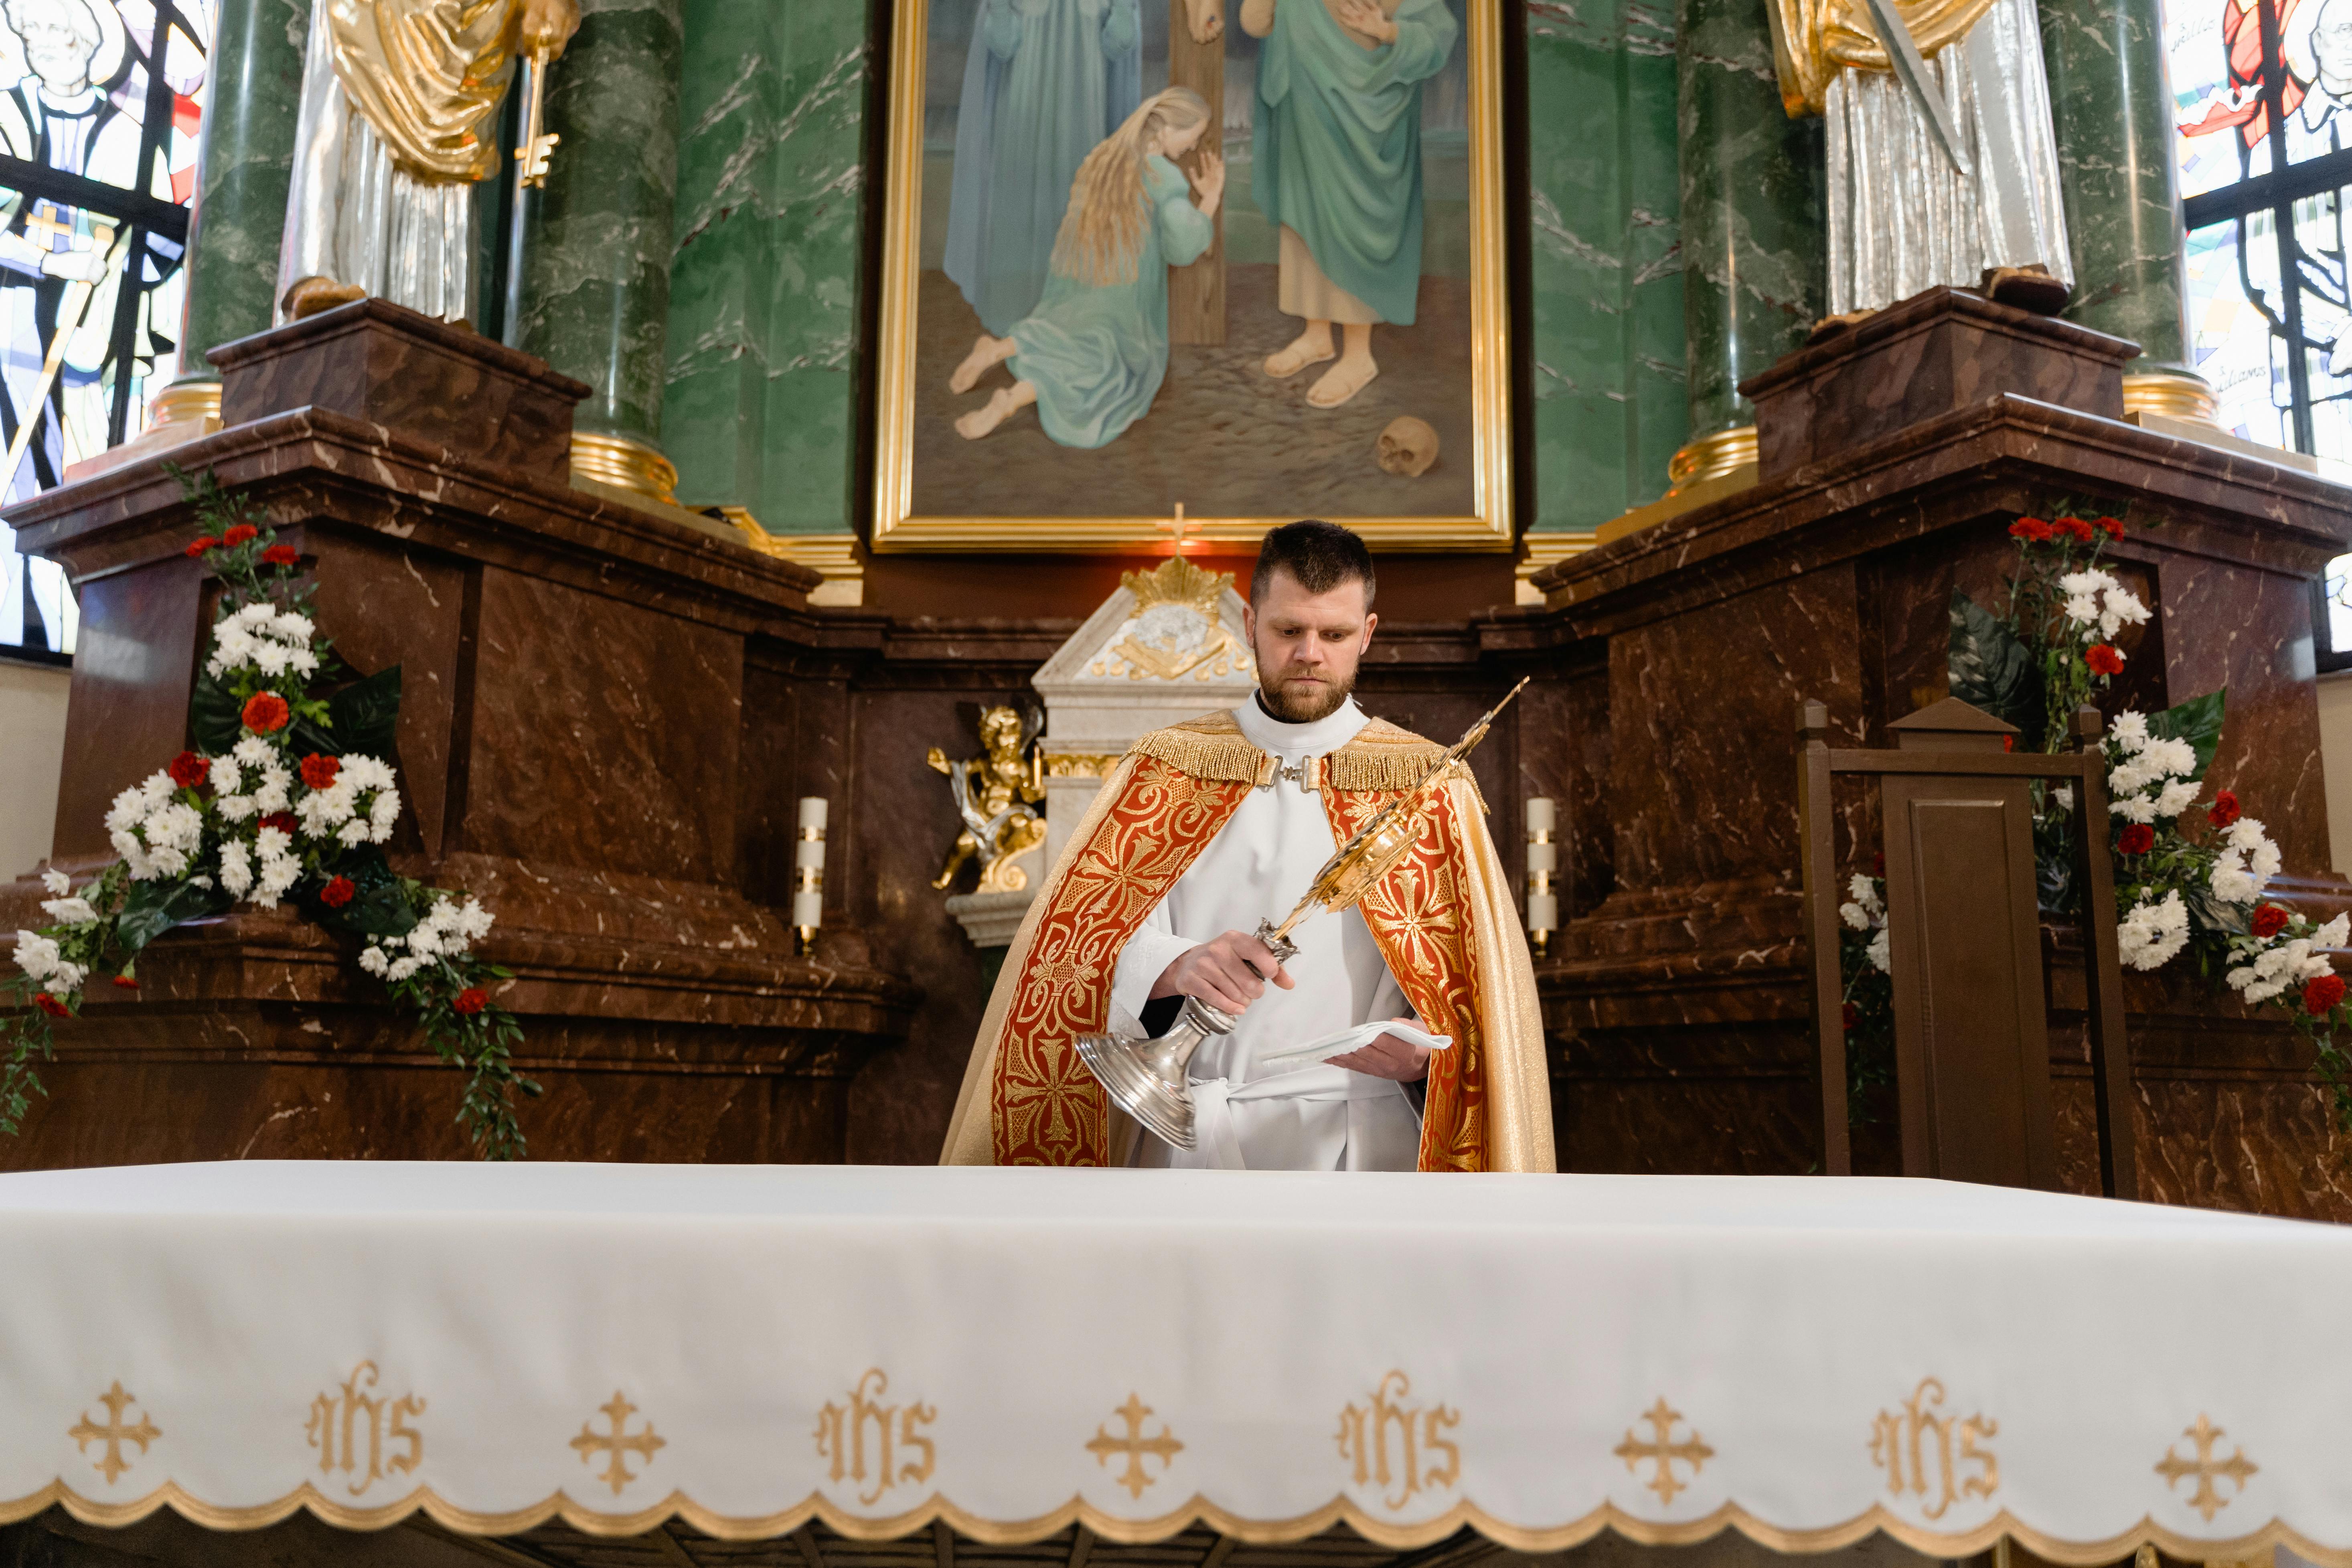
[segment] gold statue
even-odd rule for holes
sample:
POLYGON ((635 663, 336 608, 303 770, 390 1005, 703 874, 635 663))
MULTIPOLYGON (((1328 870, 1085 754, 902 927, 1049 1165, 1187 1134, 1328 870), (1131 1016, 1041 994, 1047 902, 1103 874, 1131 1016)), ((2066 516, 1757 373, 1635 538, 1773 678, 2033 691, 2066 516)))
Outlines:
MULTIPOLYGON (((533 100, 543 91, 544 69, 581 25, 579 0, 314 0, 298 120, 295 157, 278 279, 279 320, 287 321, 364 295, 383 298, 452 321, 471 314, 474 280, 473 185, 505 167, 496 122, 520 55, 534 65, 533 100)), ((534 118, 531 144, 523 149, 526 174, 544 162, 545 148, 534 118)))
POLYGON ((936 745, 927 752, 928 766, 948 776, 964 824, 943 868, 931 885, 944 891, 968 862, 977 859, 982 868, 977 892, 1017 892, 1027 889, 1027 872, 1015 862, 1045 842, 1046 822, 1033 807, 1045 798, 1041 754, 1034 752, 1022 714, 1009 706, 993 706, 982 712, 978 727, 982 756, 951 763, 936 745))

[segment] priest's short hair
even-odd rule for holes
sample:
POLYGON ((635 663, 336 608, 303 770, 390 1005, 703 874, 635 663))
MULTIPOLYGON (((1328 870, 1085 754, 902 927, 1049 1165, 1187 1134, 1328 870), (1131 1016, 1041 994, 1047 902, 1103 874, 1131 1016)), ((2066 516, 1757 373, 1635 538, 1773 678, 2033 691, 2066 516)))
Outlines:
POLYGON ((1360 538, 1346 527, 1309 518, 1272 528, 1264 538, 1251 582, 1250 597, 1253 606, 1262 602, 1271 574, 1277 570, 1286 573, 1311 595, 1328 593, 1352 580, 1362 582, 1366 609, 1370 609, 1377 584, 1371 555, 1360 538))

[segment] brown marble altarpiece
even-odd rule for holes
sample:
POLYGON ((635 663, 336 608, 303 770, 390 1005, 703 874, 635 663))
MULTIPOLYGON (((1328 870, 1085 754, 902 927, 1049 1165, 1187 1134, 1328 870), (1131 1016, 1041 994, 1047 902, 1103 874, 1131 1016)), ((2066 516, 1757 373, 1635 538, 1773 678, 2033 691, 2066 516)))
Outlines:
MULTIPOLYGON (((572 489, 562 479, 572 386, 533 360, 366 302, 222 352, 230 427, 173 456, 249 490, 320 569, 321 621, 358 668, 404 664, 402 867, 479 891, 501 915, 490 954, 517 970, 528 1067, 551 1090, 523 1114, 540 1158, 931 1160, 982 1003, 979 959, 926 884, 956 819, 922 752, 963 732, 962 707, 1016 695, 1100 595, 1073 596, 1066 617, 961 618, 806 605, 811 574, 663 515, 572 489), (833 800, 825 931, 811 958, 795 957, 777 910, 788 901, 793 800, 833 800)), ((2285 891, 2318 909, 2344 900, 2328 862, 2307 625, 2308 579, 2352 531, 2343 489, 2291 469, 2124 424, 2118 376, 2129 345, 1939 290, 1789 360, 1758 382, 1762 482, 1544 573, 1545 606, 1414 621, 1414 559, 1384 560, 1383 623, 1360 690, 1370 710, 1430 734, 1454 734, 1522 673, 1537 679, 1475 761, 1507 850, 1530 794, 1560 801, 1564 932, 1540 967, 1563 1170, 1802 1173, 1814 1151, 1795 886, 1793 703, 1818 697, 1844 737, 1884 745, 1885 723, 1942 696, 1950 593, 1997 599, 2013 516, 2068 505, 2126 519, 2119 564, 2158 614, 2135 642, 2123 700, 2147 710, 2228 685, 2231 713, 2213 774, 2269 824, 2292 872, 2285 891)), ((431 1064, 325 934, 289 918, 242 916, 165 939, 140 965, 145 990, 60 1033, 59 1104, 0 1151, 0 1166, 239 1155, 457 1155, 454 1075, 431 1064)), ((42 497, 13 519, 78 575, 85 611, 57 844, 68 867, 104 857, 104 802, 179 747, 205 596, 177 489, 150 460, 42 497)), ((2129 994, 2145 1195, 2172 1201, 2352 1219, 2352 1174, 2295 1036, 2183 980, 2136 979, 2129 994)), ((2088 1069, 2062 963, 2053 1039, 2068 1179, 2093 1189, 2088 1069)), ((1866 853, 1875 819, 1857 793, 1840 856, 1866 853)), ((1 917, 32 914, 32 885, 17 883, 1 917)))

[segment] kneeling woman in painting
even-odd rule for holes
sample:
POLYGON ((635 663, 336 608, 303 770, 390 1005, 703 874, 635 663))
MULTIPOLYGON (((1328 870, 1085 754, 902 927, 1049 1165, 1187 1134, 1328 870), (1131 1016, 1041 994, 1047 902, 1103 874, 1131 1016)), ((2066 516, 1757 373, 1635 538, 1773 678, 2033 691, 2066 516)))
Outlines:
POLYGON ((954 393, 968 393, 989 369, 1009 360, 1016 382, 955 422, 967 439, 986 436, 1017 409, 1034 402, 1046 436, 1063 446, 1094 448, 1107 444, 1146 412, 1164 379, 1169 356, 1167 267, 1189 265, 1209 248, 1226 171, 1216 152, 1202 154, 1196 193, 1188 200, 1188 178, 1173 161, 1193 148, 1212 122, 1205 100, 1187 88, 1171 88, 1153 96, 1089 153, 1078 170, 1054 249, 1048 283, 1037 310, 1000 338, 982 334, 950 380, 954 393))

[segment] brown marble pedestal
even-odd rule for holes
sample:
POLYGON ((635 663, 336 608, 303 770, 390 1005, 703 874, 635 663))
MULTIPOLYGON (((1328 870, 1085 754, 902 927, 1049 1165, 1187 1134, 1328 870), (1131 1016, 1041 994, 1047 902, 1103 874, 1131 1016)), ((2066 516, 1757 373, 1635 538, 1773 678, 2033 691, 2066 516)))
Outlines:
MULTIPOLYGON (((518 1060, 548 1091, 521 1112, 534 1158, 761 1161, 841 1158, 849 1078, 874 1048, 902 1035, 919 992, 871 963, 860 933, 831 928, 801 957, 776 908, 787 900, 794 796, 839 787, 824 703, 793 703, 793 678, 862 628, 808 612, 815 574, 666 517, 572 489, 567 477, 572 406, 587 390, 522 354, 379 301, 366 300, 217 351, 228 427, 170 455, 256 500, 316 576, 318 620, 355 671, 404 668, 397 757, 404 802, 393 859, 404 873, 479 894, 499 921, 484 949, 517 976, 500 993, 528 1035, 518 1060)), ((169 935, 142 958, 136 1000, 94 994, 84 1019, 59 1027, 59 1060, 22 1137, 0 1141, 0 1168, 246 1156, 458 1157, 457 1081, 352 964, 351 945, 285 912, 251 913, 169 935)), ((213 584, 181 549, 197 532, 178 486, 152 458, 50 492, 13 510, 22 547, 65 563, 77 582, 83 618, 70 705, 55 855, 69 869, 111 859, 101 819, 110 798, 178 752, 213 584)), ((36 883, 0 890, 0 930, 39 921, 36 883)))
MULTIPOLYGON (((2312 578, 2352 533, 2352 492, 2294 469, 2124 424, 2117 374, 2132 345, 1942 289, 1797 354, 1742 389, 1759 405, 1761 483, 1539 574, 1547 610, 1489 626, 1487 652, 1545 672, 1548 688, 1521 726, 1522 777, 1561 798, 1565 937, 1539 973, 1552 1040, 1562 1168, 1801 1173, 1816 1151, 1798 938, 1792 710, 1800 697, 1822 699, 1851 743, 1885 745, 1885 724, 1946 695, 1949 601, 1956 588, 1997 607, 2017 515, 2116 514, 2130 531, 2111 555, 2156 616, 2123 644, 2130 661, 2108 707, 2151 710, 2227 686, 2229 717, 2210 782, 2234 790, 2280 842, 2290 876, 2273 889, 2324 910, 2346 900, 2329 865, 2309 629, 2312 578)), ((2136 977, 2129 993, 2144 1196, 2352 1219, 2352 1190, 2309 1058, 2286 1025, 2247 1016, 2191 980, 2136 977)), ((2063 994, 2053 1032, 2068 1180, 2095 1192, 2087 1058, 2063 994)), ((1876 819, 1860 791, 1842 802, 1841 866, 1868 859, 1876 819)))

